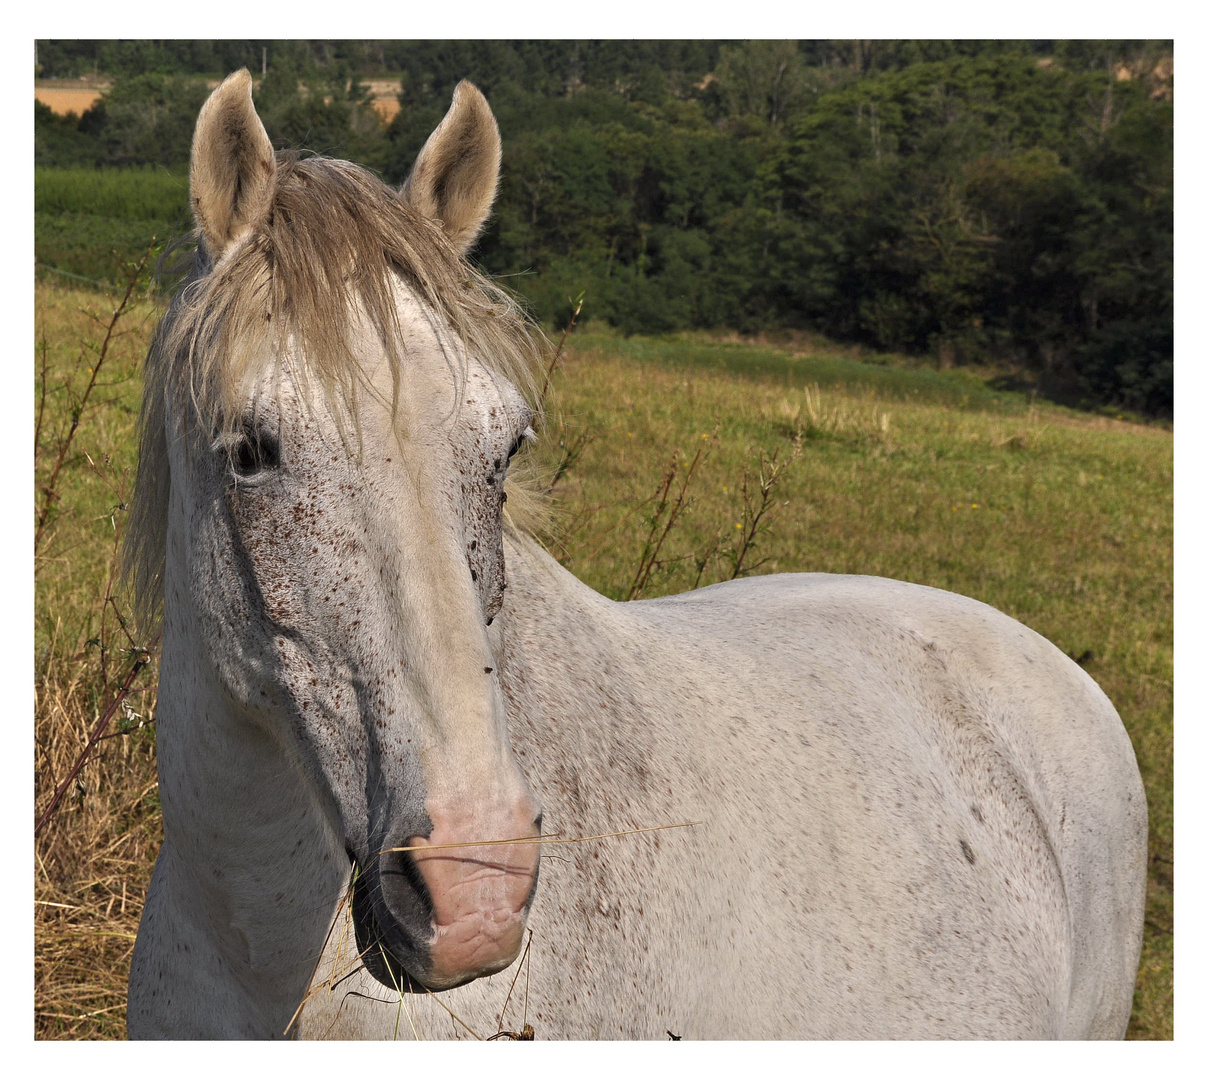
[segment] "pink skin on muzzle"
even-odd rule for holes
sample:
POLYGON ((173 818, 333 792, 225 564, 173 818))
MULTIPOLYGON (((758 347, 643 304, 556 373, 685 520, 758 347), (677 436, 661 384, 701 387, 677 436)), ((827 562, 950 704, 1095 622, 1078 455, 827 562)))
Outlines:
POLYGON ((433 906, 434 937, 429 948, 430 966, 422 981, 431 989, 446 989, 501 970, 519 955, 525 923, 525 910, 536 880, 539 857, 538 844, 498 844, 448 847, 478 840, 510 839, 533 836, 538 832, 532 805, 518 806, 506 822, 467 819, 428 811, 434 827, 429 837, 412 837, 408 843, 416 848, 410 854, 425 883, 433 906))

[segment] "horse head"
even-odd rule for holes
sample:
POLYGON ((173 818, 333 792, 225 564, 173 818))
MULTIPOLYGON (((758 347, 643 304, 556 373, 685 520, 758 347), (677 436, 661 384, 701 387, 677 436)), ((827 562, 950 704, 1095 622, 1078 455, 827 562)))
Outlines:
MULTIPOLYGON (((359 949, 370 972, 388 987, 445 989, 503 969, 517 957, 537 877, 538 846, 530 841, 540 830, 540 810, 513 757, 490 625, 503 603, 504 478, 534 419, 521 391, 527 335, 518 314, 464 259, 490 211, 499 178, 500 140, 491 110, 473 85, 461 83, 447 115, 425 144, 401 193, 348 163, 276 153, 252 103, 250 75, 242 70, 217 87, 199 115, 191 156, 191 196, 199 237, 197 267, 165 318, 149 365, 141 489, 156 488, 167 507, 161 557, 166 654, 170 640, 199 642, 198 679, 213 679, 230 727, 271 746, 321 808, 331 839, 353 862, 353 914, 359 949)), ((164 792, 166 829, 183 820, 164 792)))

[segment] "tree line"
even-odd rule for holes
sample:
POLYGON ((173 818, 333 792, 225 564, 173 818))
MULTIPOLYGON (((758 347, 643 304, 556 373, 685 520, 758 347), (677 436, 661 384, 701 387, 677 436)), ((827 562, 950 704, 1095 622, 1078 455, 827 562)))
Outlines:
POLYGON ((207 92, 205 80, 246 65, 258 76, 257 106, 276 143, 358 160, 398 184, 464 76, 486 92, 504 136, 503 180, 496 213, 476 252, 483 266, 526 296, 537 318, 560 324, 585 290, 585 312, 628 333, 723 327, 748 332, 805 328, 882 351, 936 354, 942 363, 994 361, 1029 367, 1049 387, 1067 397, 1170 416, 1173 398, 1173 50, 1170 42, 788 42, 482 42, 37 42, 44 77, 107 72, 113 87, 82 117, 59 118, 37 107, 35 150, 38 164, 186 166, 195 115, 207 92), (401 110, 387 126, 373 112, 365 78, 398 79, 401 110))

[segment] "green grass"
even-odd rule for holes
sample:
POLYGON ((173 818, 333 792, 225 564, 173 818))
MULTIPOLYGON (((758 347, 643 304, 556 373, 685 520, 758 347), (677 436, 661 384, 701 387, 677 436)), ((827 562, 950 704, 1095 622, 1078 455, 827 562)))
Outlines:
POLYGON ((124 220, 151 220, 173 222, 189 220, 188 176, 153 167, 111 169, 36 167, 35 172, 35 211, 41 213, 76 212, 124 220))
POLYGON ((165 239, 176 233, 159 220, 127 221, 77 212, 65 212, 56 214, 35 214, 35 259, 42 269, 42 275, 115 285, 128 275, 129 264, 137 261, 154 240, 157 251, 162 250, 165 239))
MULTIPOLYGON (((141 365, 159 309, 143 299, 135 303, 120 327, 130 333, 115 340, 81 420, 58 484, 62 496, 53 504, 36 564, 38 602, 35 623, 35 649, 39 658, 56 632, 81 643, 96 635, 95 602, 104 587, 121 512, 114 509, 128 496, 137 460, 136 427, 141 394, 141 365)), ((42 286, 36 292, 35 412, 44 388, 45 404, 35 465, 35 501, 38 509, 71 414, 82 397, 106 323, 113 313, 113 300, 88 291, 42 286), (41 343, 44 330, 46 375, 43 381, 41 343)))
POLYGON ((604 351, 615 357, 702 372, 728 373, 743 378, 800 386, 812 383, 858 391, 868 390, 884 398, 902 401, 931 402, 956 408, 1018 413, 1027 409, 1028 400, 1020 394, 994 390, 984 378, 964 370, 938 371, 903 358, 875 355, 854 359, 833 346, 805 351, 744 342, 712 339, 707 334, 687 333, 654 338, 641 336, 627 338, 594 330, 576 335, 577 349, 604 351))
POLYGON ((35 259, 41 267, 93 282, 116 283, 126 280, 126 264, 138 260, 154 238, 161 246, 191 228, 187 177, 152 168, 102 169, 36 167, 35 172, 35 259))
MULTIPOLYGON (((572 336, 551 394, 548 427, 531 455, 549 473, 568 446, 582 451, 561 482, 549 547, 586 583, 612 597, 626 596, 650 529, 651 497, 673 460, 680 470, 704 446, 685 512, 668 537, 645 594, 665 594, 728 576, 727 552, 743 518, 742 478, 757 471, 760 454, 801 452, 776 486, 770 528, 759 534, 753 557, 769 559, 760 572, 807 570, 885 575, 972 595, 1020 619, 1082 661, 1115 703, 1133 740, 1149 798, 1151 819, 1150 901, 1131 1037, 1173 1037, 1172 751, 1173 460, 1170 430, 1081 414, 992 388, 968 372, 930 372, 902 362, 855 362, 825 343, 782 349, 695 337, 627 339, 592 333, 572 336)), ((59 825, 38 841, 37 1028, 38 1037, 119 1037, 130 942, 155 848, 156 817, 148 740, 113 739, 83 777, 86 792, 66 803, 59 825)), ((36 562, 35 658, 38 681, 39 806, 84 739, 107 695, 96 649, 120 503, 133 467, 139 367, 154 322, 152 305, 140 301, 107 364, 102 386, 83 416, 48 539, 36 562)), ((35 478, 40 486, 93 354, 82 346, 113 306, 111 298, 39 284, 35 298, 47 342, 46 415, 35 478)))

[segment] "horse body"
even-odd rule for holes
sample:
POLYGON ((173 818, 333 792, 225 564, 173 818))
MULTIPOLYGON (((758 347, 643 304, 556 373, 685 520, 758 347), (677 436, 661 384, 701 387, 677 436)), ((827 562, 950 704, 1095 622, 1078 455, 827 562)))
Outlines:
POLYGON ((1093 682, 1050 643, 987 606, 940 591, 882 579, 790 574, 736 582, 662 600, 615 604, 592 593, 530 544, 508 549, 509 592, 498 630, 500 663, 513 716, 512 743, 549 820, 569 836, 592 835, 606 826, 700 820, 692 829, 613 839, 589 852, 572 844, 564 862, 546 862, 530 917, 531 949, 504 1016, 513 970, 431 999, 367 1003, 381 987, 323 989, 324 975, 349 963, 331 948, 301 1019, 308 1036, 349 1037, 357 1033, 471 1037, 454 1015, 480 1035, 519 1030, 525 1013, 538 1037, 593 1038, 865 1038, 1119 1038, 1128 1022, 1143 894, 1135 886, 1121 909, 1119 880, 1143 880, 1144 849, 1111 839, 1144 831, 1144 796, 1129 765, 1131 750, 1112 708, 1093 682))
POLYGON ((1128 1023, 1145 888, 1146 807, 1133 752, 1114 708, 1076 664, 1022 625, 972 600, 896 581, 812 574, 744 580, 654 601, 615 604, 584 586, 503 516, 507 463, 529 432, 521 327, 462 259, 488 212, 498 175, 498 136, 483 98, 463 83, 400 196, 344 163, 275 159, 241 72, 216 90, 198 120, 192 180, 202 259, 164 321, 148 364, 141 458, 128 560, 148 608, 162 596, 163 641, 157 734, 165 833, 132 961, 127 1027, 137 1037, 481 1037, 530 1024, 539 1038, 1119 1037, 1128 1023), (580 837, 673 825, 686 827, 577 842, 580 837))

